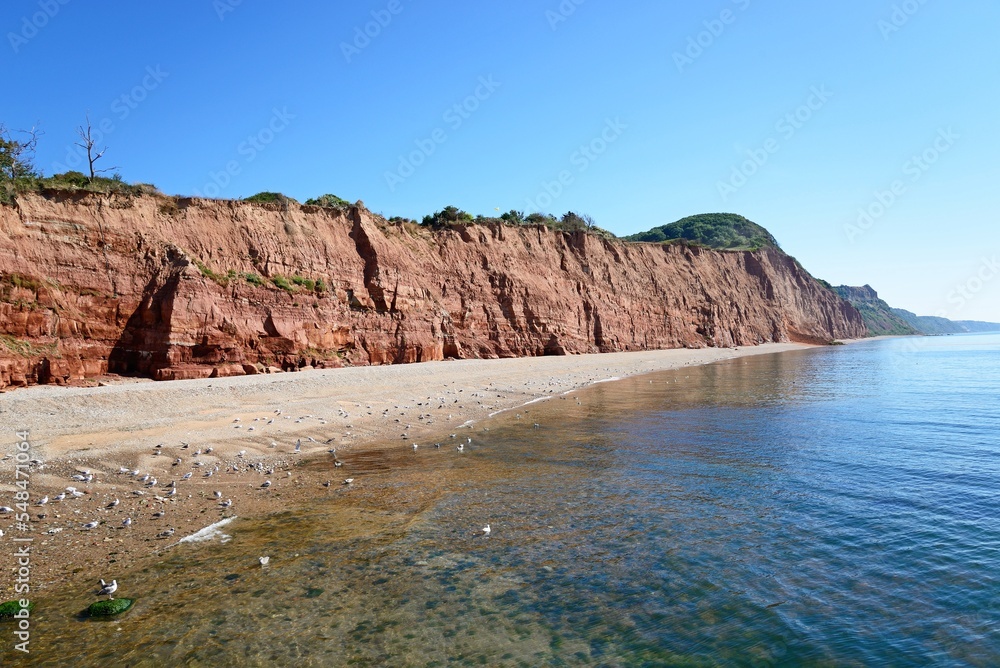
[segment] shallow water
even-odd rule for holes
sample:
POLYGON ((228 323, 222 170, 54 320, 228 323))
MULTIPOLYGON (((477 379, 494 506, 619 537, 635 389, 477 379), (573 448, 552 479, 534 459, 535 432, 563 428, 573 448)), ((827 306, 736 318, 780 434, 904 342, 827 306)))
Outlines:
MULTIPOLYGON (((121 596, 139 596, 135 608, 116 622, 84 622, 52 611, 60 606, 81 610, 93 599, 74 591, 40 603, 33 619, 31 664, 147 666, 515 665, 812 665, 1000 665, 1000 335, 886 341, 750 358, 607 383, 498 417, 457 434, 474 439, 461 454, 447 436, 439 450, 426 443, 415 453, 401 446, 351 456, 330 478, 355 477, 356 483, 318 492, 314 503, 259 520, 239 519, 224 528, 231 542, 175 546, 146 571, 118 575, 121 596), (487 538, 473 533, 488 522, 494 531, 487 538), (272 556, 264 569, 256 559, 272 556)), ((327 461, 307 465, 322 474, 327 461)), ((15 658, 5 640, 3 660, 15 658)))

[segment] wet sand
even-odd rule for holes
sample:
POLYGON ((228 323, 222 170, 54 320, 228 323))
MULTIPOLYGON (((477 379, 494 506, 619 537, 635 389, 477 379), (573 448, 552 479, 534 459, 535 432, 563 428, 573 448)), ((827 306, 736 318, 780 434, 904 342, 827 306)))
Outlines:
POLYGON ((436 441, 450 447, 471 436, 492 415, 612 379, 747 356, 805 349, 802 344, 770 344, 736 349, 671 350, 558 357, 454 361, 161 383, 120 379, 96 388, 35 387, 0 395, 0 420, 7 434, 0 469, 0 506, 15 506, 15 431, 28 430, 31 456, 28 530, 19 528, 12 513, 1 513, 0 566, 7 575, 0 584, 0 601, 14 598, 14 537, 32 537, 32 595, 66 581, 93 580, 133 567, 170 549, 179 540, 227 517, 262 517, 317 496, 336 493, 351 476, 351 460, 374 448, 434 447, 436 441), (321 458, 344 462, 340 468, 302 466, 321 458))

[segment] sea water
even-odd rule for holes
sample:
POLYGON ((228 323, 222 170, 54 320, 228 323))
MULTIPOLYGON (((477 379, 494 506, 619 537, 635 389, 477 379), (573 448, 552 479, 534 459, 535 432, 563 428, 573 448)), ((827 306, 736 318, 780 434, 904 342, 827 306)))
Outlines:
POLYGON ((503 414, 412 452, 408 442, 347 456, 342 470, 321 459, 305 466, 318 475, 356 480, 317 492, 315 500, 270 517, 237 520, 224 529, 230 541, 175 546, 146 569, 116 576, 139 603, 121 619, 100 624, 56 611, 85 607, 90 600, 71 590, 41 601, 33 617, 31 664, 163 666, 717 666, 997 666, 1000 659, 1000 334, 889 340, 748 358, 606 383, 503 414), (491 535, 476 535, 488 522, 491 535))

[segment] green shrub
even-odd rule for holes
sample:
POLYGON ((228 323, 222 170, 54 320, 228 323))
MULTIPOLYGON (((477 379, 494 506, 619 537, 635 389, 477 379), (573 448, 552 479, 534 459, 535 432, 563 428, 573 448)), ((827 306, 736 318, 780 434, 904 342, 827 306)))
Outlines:
POLYGON ((294 200, 280 193, 264 191, 246 198, 242 201, 256 203, 282 203, 294 200))
POLYGON ((425 216, 421 224, 435 229, 470 223, 475 220, 472 215, 453 206, 447 206, 442 210, 430 215, 425 216))
POLYGON ((325 194, 317 198, 313 198, 306 200, 305 204, 315 206, 330 208, 348 208, 352 206, 351 203, 333 194, 325 194))
POLYGON ((294 292, 294 288, 287 278, 283 276, 279 275, 275 275, 270 279, 273 284, 277 287, 290 293, 294 292))
POLYGON ((261 287, 265 284, 264 280, 258 275, 254 273, 244 273, 242 276, 244 280, 248 283, 257 287, 261 287))

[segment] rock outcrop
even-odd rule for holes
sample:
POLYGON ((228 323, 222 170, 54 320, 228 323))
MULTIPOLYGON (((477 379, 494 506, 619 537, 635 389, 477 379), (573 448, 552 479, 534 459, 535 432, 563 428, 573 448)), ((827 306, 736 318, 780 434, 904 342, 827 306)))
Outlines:
POLYGON ((345 365, 402 363, 469 357, 483 358, 685 347, 749 345, 773 341, 825 342, 867 334, 859 312, 814 280, 794 259, 772 248, 753 252, 720 252, 682 245, 626 243, 583 233, 554 232, 544 227, 466 226, 434 231, 407 223, 393 224, 359 206, 347 209, 252 204, 239 202, 52 192, 20 197, 15 206, 0 206, 0 388, 38 383, 66 383, 110 373, 139 375, 166 380, 345 365))

